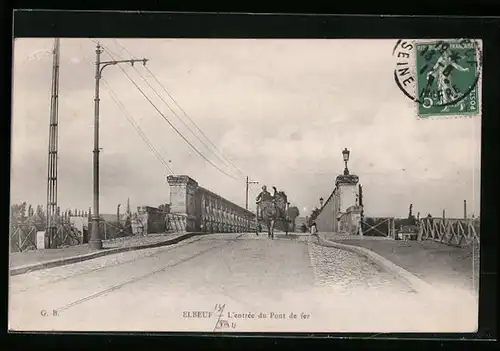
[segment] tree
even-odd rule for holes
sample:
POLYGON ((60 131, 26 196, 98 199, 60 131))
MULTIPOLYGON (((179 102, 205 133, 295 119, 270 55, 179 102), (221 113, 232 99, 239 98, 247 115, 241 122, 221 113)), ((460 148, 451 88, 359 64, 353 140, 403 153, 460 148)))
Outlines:
POLYGON ((16 221, 23 221, 26 217, 26 210, 27 204, 28 203, 24 202, 20 204, 15 204, 11 205, 11 220, 16 221))
POLYGON ((298 207, 294 206, 288 208, 288 213, 287 213, 291 223, 292 223, 293 231, 295 231, 295 222, 296 218, 300 215, 300 211, 299 211, 298 207))
POLYGON ((37 205, 36 211, 36 215, 40 218, 42 219, 45 218, 45 215, 43 207, 41 205, 37 205))
POLYGON ((416 220, 415 216, 414 216, 412 211, 413 209, 413 204, 410 204, 409 209, 408 220, 409 218, 410 223, 414 225, 415 223, 416 225, 416 220))
POLYGON ((294 206, 290 207, 289 207, 288 211, 288 215, 291 219, 295 219, 296 218, 300 215, 300 211, 299 211, 298 207, 294 206))

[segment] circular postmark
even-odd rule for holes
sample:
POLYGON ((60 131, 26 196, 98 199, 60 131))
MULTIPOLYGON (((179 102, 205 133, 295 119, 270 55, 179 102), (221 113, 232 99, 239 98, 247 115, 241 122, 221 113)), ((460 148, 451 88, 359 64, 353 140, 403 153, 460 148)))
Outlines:
POLYGON ((395 60, 394 79, 398 87, 408 98, 417 103, 419 117, 420 116, 455 114, 477 114, 479 110, 479 93, 478 84, 480 80, 481 64, 481 50, 478 42, 471 39, 446 39, 442 40, 398 40, 393 50, 393 56, 395 60))

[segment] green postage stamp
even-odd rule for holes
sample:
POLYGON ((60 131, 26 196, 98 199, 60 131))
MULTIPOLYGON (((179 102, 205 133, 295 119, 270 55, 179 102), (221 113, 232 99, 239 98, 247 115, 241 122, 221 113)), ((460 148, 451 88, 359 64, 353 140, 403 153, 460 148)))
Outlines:
POLYGON ((481 52, 479 43, 471 39, 446 39, 442 40, 425 40, 419 41, 399 40, 394 49, 393 54, 396 59, 396 65, 394 76, 396 83, 406 96, 416 102, 417 112, 418 117, 423 118, 446 116, 475 116, 480 115, 481 109, 480 98, 481 68, 481 52))

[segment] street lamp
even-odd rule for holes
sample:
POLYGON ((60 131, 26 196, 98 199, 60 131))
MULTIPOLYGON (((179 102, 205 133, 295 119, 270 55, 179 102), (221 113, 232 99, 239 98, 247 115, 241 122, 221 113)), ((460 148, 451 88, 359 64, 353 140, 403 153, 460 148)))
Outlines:
POLYGON ((348 175, 349 173, 349 171, 347 165, 348 159, 349 161, 350 151, 346 148, 342 151, 343 157, 343 159, 345 164, 344 175, 348 175))
POLYGON ((320 207, 323 207, 323 203, 324 199, 322 197, 319 199, 320 203, 320 207))
POLYGON ((99 228, 100 217, 99 210, 99 154, 100 150, 99 145, 99 104, 100 100, 99 93, 99 85, 103 69, 108 66, 124 63, 129 63, 133 66, 135 62, 142 62, 144 66, 148 60, 144 58, 142 59, 117 60, 105 61, 101 61, 101 56, 102 50, 100 44, 97 44, 96 51, 95 89, 94 110, 94 134, 93 167, 93 204, 94 210, 92 214, 92 226, 91 237, 89 241, 89 247, 92 249, 102 249, 102 241, 100 237, 99 228))

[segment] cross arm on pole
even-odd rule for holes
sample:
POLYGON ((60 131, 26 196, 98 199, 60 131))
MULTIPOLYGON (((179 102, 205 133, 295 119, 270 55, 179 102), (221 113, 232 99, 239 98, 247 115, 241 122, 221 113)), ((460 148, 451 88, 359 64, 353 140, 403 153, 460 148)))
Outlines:
POLYGON ((129 63, 133 66, 135 62, 142 62, 144 67, 149 60, 150 59, 143 58, 141 59, 137 59, 119 60, 103 61, 99 62, 100 69, 100 73, 102 73, 103 69, 108 66, 113 65, 124 63, 129 63))
MULTIPOLYGON (((91 236, 89 242, 90 249, 103 249, 102 239, 100 238, 99 225, 100 221, 99 204, 99 153, 101 149, 99 146, 99 104, 100 100, 99 95, 99 85, 103 69, 108 66, 124 63, 129 63, 133 66, 137 62, 142 62, 144 66, 148 60, 147 58, 121 60, 101 61, 100 56, 103 51, 98 43, 96 50, 95 92, 94 105, 94 128, 93 173, 93 205, 94 209, 92 213, 92 225, 91 236)), ((117 216, 118 214, 119 208, 117 208, 117 216)))
POLYGON ((137 59, 119 60, 103 61, 99 62, 103 65, 110 64, 126 63, 130 63, 133 64, 136 62, 143 62, 144 65, 150 59, 143 58, 141 59, 137 59))

